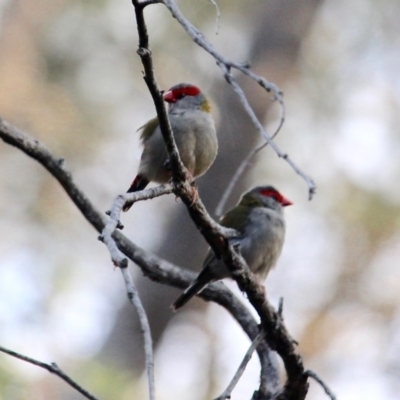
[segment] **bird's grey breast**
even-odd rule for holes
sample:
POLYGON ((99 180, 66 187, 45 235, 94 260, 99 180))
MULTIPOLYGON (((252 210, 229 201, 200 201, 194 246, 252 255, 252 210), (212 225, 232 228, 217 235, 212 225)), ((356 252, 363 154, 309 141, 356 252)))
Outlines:
POLYGON ((243 243, 241 245, 241 252, 251 270, 258 275, 264 281, 270 269, 274 267, 281 252, 283 245, 285 233, 285 224, 282 211, 263 207, 255 207, 250 213, 245 227, 243 243))
POLYGON ((203 174, 213 162, 217 153, 218 143, 213 120, 211 114, 198 110, 186 110, 178 115, 171 115, 171 124, 173 120, 175 138, 182 160, 186 166, 194 176, 199 176, 203 174))

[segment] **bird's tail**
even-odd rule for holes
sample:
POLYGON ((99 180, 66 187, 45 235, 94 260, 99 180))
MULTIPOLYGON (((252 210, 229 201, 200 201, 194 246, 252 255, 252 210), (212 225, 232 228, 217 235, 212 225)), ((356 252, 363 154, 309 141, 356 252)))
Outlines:
POLYGON ((171 306, 172 310, 175 311, 182 307, 193 297, 201 291, 211 282, 215 281, 215 277, 211 273, 207 268, 203 269, 199 275, 193 282, 175 301, 171 306))
MULTIPOLYGON (((127 193, 130 193, 142 190, 149 184, 149 181, 147 179, 140 175, 137 175, 133 181, 131 185, 127 191, 127 193)), ((131 204, 123 206, 123 210, 124 212, 128 211, 131 208, 132 204, 131 204)))

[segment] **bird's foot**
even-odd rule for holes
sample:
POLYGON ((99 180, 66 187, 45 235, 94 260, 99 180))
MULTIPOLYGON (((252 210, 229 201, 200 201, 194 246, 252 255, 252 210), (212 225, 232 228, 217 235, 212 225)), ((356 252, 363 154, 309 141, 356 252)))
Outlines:
POLYGON ((192 180, 191 185, 190 183, 191 187, 192 197, 193 195, 191 206, 199 199, 199 196, 197 184, 195 180, 192 180))

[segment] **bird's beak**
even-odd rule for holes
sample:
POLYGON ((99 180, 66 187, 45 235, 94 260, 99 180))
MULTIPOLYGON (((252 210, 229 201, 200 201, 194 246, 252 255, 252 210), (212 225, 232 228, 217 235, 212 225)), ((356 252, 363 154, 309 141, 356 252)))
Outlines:
POLYGON ((289 200, 282 196, 281 204, 283 207, 292 205, 293 203, 289 200))
POLYGON ((174 96, 172 91, 170 90, 171 91, 164 92, 163 96, 163 100, 169 103, 174 103, 176 102, 176 98, 174 96))

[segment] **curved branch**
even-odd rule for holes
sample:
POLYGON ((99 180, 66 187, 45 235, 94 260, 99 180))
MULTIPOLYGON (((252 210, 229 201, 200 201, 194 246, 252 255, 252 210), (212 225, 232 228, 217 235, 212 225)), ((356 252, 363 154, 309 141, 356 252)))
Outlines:
MULTIPOLYGON (((266 333, 266 341, 271 349, 277 351, 284 363, 287 375, 287 379, 282 392, 276 397, 280 400, 301 400, 305 398, 308 390, 307 375, 301 357, 296 351, 294 343, 286 329, 280 314, 275 311, 266 298, 264 286, 258 283, 242 258, 227 239, 221 226, 212 219, 198 196, 194 196, 192 187, 185 177, 184 168, 180 160, 162 98, 155 79, 148 36, 142 8, 138 0, 132 0, 135 10, 139 40, 139 52, 145 71, 145 80, 152 96, 169 157, 171 162, 174 192, 186 206, 191 218, 216 255, 221 257, 241 290, 246 293, 250 302, 257 312, 260 318, 262 327, 266 333)), ((266 132, 256 117, 239 85, 235 81, 230 73, 230 67, 236 68, 254 79, 268 91, 272 91, 277 99, 281 99, 282 95, 280 91, 275 85, 252 73, 247 66, 227 61, 215 51, 210 43, 204 39, 203 35, 186 20, 180 12, 173 0, 161 0, 169 8, 172 14, 184 27, 194 41, 215 57, 224 73, 225 77, 239 95, 243 105, 256 126, 267 142, 277 153, 281 157, 295 166, 288 156, 281 151, 266 132)), ((306 179, 309 189, 310 198, 315 191, 315 183, 296 166, 296 172, 306 179)), ((258 398, 265 397, 267 385, 261 383, 258 398)))
POLYGON ((85 397, 90 400, 99 400, 91 394, 85 389, 74 381, 59 368, 57 364, 54 363, 48 364, 29 357, 13 351, 0 346, 0 351, 4 353, 39 367, 45 369, 49 372, 54 374, 59 377, 80 393, 85 397))
MULTIPOLYGON (((5 121, 0 116, 0 137, 4 142, 17 148, 41 164, 62 186, 71 200, 78 208, 86 220, 100 233, 105 228, 107 221, 105 216, 97 210, 89 199, 84 193, 74 182, 70 173, 65 166, 64 160, 56 157, 41 143, 5 121)), ((119 250, 139 266, 145 276, 156 282, 183 289, 187 287, 195 278, 195 274, 184 270, 142 249, 117 230, 112 235, 117 245, 119 250)), ((251 340, 255 339, 259 331, 258 325, 253 317, 243 304, 221 282, 211 285, 201 293, 201 297, 206 300, 215 302, 223 307, 231 314, 251 340)), ((272 363, 270 359, 268 346, 262 343, 257 350, 263 370, 267 371, 272 363)), ((265 374, 262 378, 263 385, 268 385, 269 376, 265 374)))
POLYGON ((278 156, 285 160, 298 175, 306 182, 308 189, 309 200, 311 200, 316 191, 316 186, 312 178, 302 171, 287 154, 282 151, 276 144, 259 121, 239 85, 233 77, 231 73, 232 68, 238 70, 256 82, 268 92, 272 92, 274 95, 273 100, 277 100, 281 106, 281 120, 276 133, 279 131, 285 118, 285 110, 283 100, 283 93, 276 85, 251 71, 249 63, 240 63, 229 60, 216 51, 212 44, 206 40, 203 34, 186 19, 179 9, 174 0, 162 0, 161 2, 168 8, 172 15, 182 26, 194 42, 200 46, 214 58, 221 69, 227 82, 231 84, 238 95, 243 106, 257 130, 266 142, 271 146, 278 156))
POLYGON ((307 369, 306 373, 309 377, 315 380, 322 388, 328 397, 332 400, 337 400, 337 398, 330 388, 328 386, 314 371, 308 370, 307 369))
POLYGON ((137 52, 141 59, 144 69, 144 78, 155 105, 161 133, 164 139, 169 158, 173 181, 173 183, 179 184, 186 181, 186 169, 180 159, 177 147, 166 110, 162 95, 154 76, 153 63, 149 46, 149 39, 144 17, 144 8, 142 3, 138 0, 132 0, 132 3, 135 9, 135 13, 139 38, 139 44, 137 52))
POLYGON ((139 319, 144 341, 144 347, 146 359, 146 369, 148 377, 149 395, 149 400, 155 400, 155 389, 154 366, 153 346, 151 332, 149 323, 146 312, 144 308, 141 300, 137 290, 134 284, 127 268, 121 268, 121 272, 126 286, 129 300, 136 310, 138 314, 139 319))
POLYGON ((264 333, 260 332, 247 351, 239 367, 231 381, 228 386, 221 395, 214 400, 225 400, 231 398, 231 394, 233 390, 238 383, 246 368, 254 352, 254 351, 263 340, 264 333))

